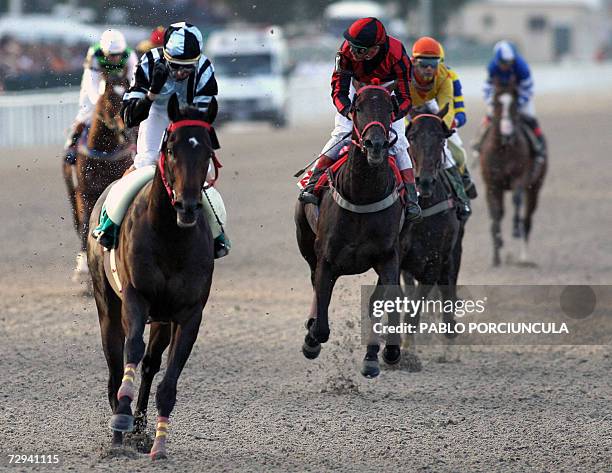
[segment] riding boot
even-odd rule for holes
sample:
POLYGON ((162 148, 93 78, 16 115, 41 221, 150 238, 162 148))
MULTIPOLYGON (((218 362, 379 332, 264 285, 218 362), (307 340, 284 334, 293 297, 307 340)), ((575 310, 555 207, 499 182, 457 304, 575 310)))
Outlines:
POLYGON ((77 144, 82 133, 85 127, 85 123, 76 123, 71 134, 66 142, 64 146, 64 151, 65 155, 64 158, 65 162, 71 165, 76 164, 77 150, 77 144))
POLYGON ((467 170, 467 165, 464 165, 463 170, 461 177, 464 189, 466 194, 469 199, 475 199, 478 195, 478 193, 475 184, 472 179, 468 169, 467 170))
POLYGON ((489 117, 485 117, 482 122, 473 141, 472 140, 472 145, 473 155, 478 158, 481 146, 487 133, 489 129, 490 121, 489 117))
POLYGON ((535 159, 534 166, 532 172, 532 180, 535 180, 540 174, 543 167, 547 160, 547 147, 546 140, 540 127, 537 119, 534 117, 526 115, 521 116, 523 122, 528 126, 535 139, 530 138, 530 142, 532 143, 535 159))
POLYGON ((415 223, 422 220, 422 212, 418 202, 418 196, 415 182, 413 169, 409 168, 400 171, 406 192, 405 205, 405 214, 406 222, 415 223))
POLYGON ((446 174, 454 192, 458 204, 457 213, 458 218, 463 221, 467 219, 472 213, 469 199, 466 193, 462 179, 458 169, 455 166, 445 169, 446 174))
POLYGON ((298 200, 305 203, 310 203, 315 205, 319 205, 319 198, 314 191, 316 184, 327 168, 333 164, 334 160, 325 155, 321 155, 318 159, 308 182, 299 194, 298 200))

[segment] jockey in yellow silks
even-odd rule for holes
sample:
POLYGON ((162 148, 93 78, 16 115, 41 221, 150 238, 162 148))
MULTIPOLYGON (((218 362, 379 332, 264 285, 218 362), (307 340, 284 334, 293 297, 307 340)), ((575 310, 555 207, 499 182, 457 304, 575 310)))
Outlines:
POLYGON ((469 198, 473 199, 477 197, 477 193, 475 185, 471 178, 466 161, 467 153, 464 147, 463 142, 459 134, 459 128, 466 124, 467 118, 461 82, 456 71, 445 64, 445 53, 441 44, 441 61, 446 67, 452 81, 453 89, 453 95, 454 115, 453 127, 455 131, 448 140, 448 146, 461 175, 466 193, 469 198))
MULTIPOLYGON (((453 87, 453 81, 448 69, 442 62, 443 51, 439 42, 429 37, 421 37, 414 43, 412 51, 412 61, 413 65, 410 92, 414 108, 427 106, 433 114, 448 105, 448 111, 442 119, 449 130, 454 127, 455 119, 455 113, 453 87)), ((463 185, 460 173, 447 146, 445 146, 445 160, 444 167, 459 202, 458 215, 460 219, 466 219, 471 213, 470 204, 463 185)))

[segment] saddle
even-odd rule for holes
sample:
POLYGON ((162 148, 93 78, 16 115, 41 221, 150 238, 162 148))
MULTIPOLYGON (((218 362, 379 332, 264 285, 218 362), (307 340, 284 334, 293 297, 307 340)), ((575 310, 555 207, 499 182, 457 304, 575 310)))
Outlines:
MULTIPOLYGON (((110 190, 102 207, 98 226, 92 232, 93 236, 104 246, 109 249, 115 248, 118 241, 119 229, 128 208, 136 196, 145 185, 152 181, 156 170, 156 165, 150 165, 134 170, 119 180, 112 184, 110 190)), ((226 209, 220 194, 214 187, 207 187, 202 190, 203 198, 203 210, 210 226, 213 238, 216 238, 224 232, 223 227, 227 220, 226 209)), ((218 170, 216 162, 210 162, 215 169, 215 180, 218 174, 218 170)))
MULTIPOLYGON (((334 185, 334 181, 338 171, 345 164, 348 159, 348 154, 349 146, 347 145, 340 150, 340 157, 333 165, 328 168, 318 180, 314 188, 314 193, 319 196, 325 190, 331 190, 333 198, 339 206, 356 213, 371 213, 383 210, 391 205, 398 199, 403 203, 405 202, 405 190, 402 178, 394 156, 388 156, 389 164, 393 171, 396 183, 396 187, 391 194, 381 201, 372 204, 364 205, 354 205, 344 199, 334 185)), ((319 213, 319 207, 314 205, 306 205, 305 210, 306 218, 313 232, 317 233, 317 224, 319 213)), ((312 174, 311 169, 297 184, 300 189, 303 189, 307 184, 312 174)), ((402 213, 400 228, 403 226, 404 218, 404 214, 402 213)))
MULTIPOLYGON (((333 186, 334 179, 339 169, 345 164, 348 159, 349 146, 345 145, 339 152, 339 159, 323 173, 315 185, 314 191, 315 195, 320 196, 322 191, 328 189, 333 186)), ((400 196, 403 200, 405 191, 403 188, 401 175, 394 156, 388 156, 389 162, 394 174, 398 188, 401 187, 400 196)), ((298 188, 301 190, 306 186, 311 176, 313 171, 309 170, 297 183, 298 188)))
POLYGON ((88 123, 85 127, 77 143, 77 152, 80 154, 93 159, 99 159, 107 161, 119 161, 131 157, 135 154, 135 150, 133 146, 124 146, 124 143, 119 143, 113 152, 103 152, 88 148, 87 144, 89 131, 90 131, 90 126, 88 123))

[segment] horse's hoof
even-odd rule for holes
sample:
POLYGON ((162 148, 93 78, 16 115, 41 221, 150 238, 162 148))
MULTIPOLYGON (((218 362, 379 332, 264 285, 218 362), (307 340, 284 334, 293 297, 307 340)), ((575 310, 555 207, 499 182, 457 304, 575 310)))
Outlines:
POLYGON ((369 379, 376 378, 380 373, 380 368, 379 363, 377 359, 371 360, 364 359, 362 363, 361 373, 364 377, 369 379))
POLYGON ((164 460, 168 458, 167 456, 167 452, 164 450, 160 450, 153 452, 153 451, 149 454, 151 459, 155 461, 156 460, 164 460))
POLYGON ((302 347, 302 351, 304 355, 307 359, 316 359, 319 355, 321 351, 321 345, 322 344, 318 343, 314 346, 310 346, 305 340, 302 347))
POLYGON ((114 414, 111 418, 110 423, 110 427, 113 431, 124 432, 132 432, 134 429, 134 418, 132 415, 122 414, 114 414))
POLYGON ((388 365, 394 365, 400 362, 401 356, 401 352, 399 346, 385 346, 382 355, 384 362, 388 365))

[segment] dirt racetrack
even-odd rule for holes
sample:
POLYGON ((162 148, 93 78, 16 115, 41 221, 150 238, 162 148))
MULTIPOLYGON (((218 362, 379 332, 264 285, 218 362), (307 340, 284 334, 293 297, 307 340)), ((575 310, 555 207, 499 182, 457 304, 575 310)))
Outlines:
MULTIPOLYGON (((277 131, 257 126, 231 126, 221 131, 223 171, 220 188, 228 206, 234 250, 216 265, 213 288, 198 341, 179 382, 179 393, 170 428, 168 461, 152 464, 148 457, 130 450, 110 451, 109 410, 106 395, 106 369, 93 300, 82 296, 70 279, 77 245, 60 174, 59 149, 2 150, 0 165, 2 207, 0 297, 2 452, 0 471, 8 468, 8 454, 59 454, 61 470, 84 471, 478 471, 612 471, 612 357, 609 346, 543 347, 454 347, 450 355, 441 347, 422 348, 423 371, 384 370, 377 380, 363 380, 358 370, 364 351, 359 342, 359 285, 376 281, 372 274, 341 279, 335 290, 330 316, 332 333, 318 360, 309 362, 302 356, 303 324, 311 296, 306 263, 300 258, 295 241, 292 210, 297 191, 291 174, 323 146, 333 120, 320 125, 277 131)), ((550 143, 550 168, 535 218, 531 254, 538 267, 529 268, 507 265, 493 270, 485 200, 478 198, 467 230, 461 279, 462 284, 612 284, 612 191, 610 185, 611 116, 612 96, 571 101, 565 96, 540 99, 539 114, 550 143)), ((469 143, 481 111, 472 110, 470 124, 461 134, 469 143)), ((505 252, 514 251, 507 218, 504 225, 505 252)), ((150 428, 155 412, 153 400, 149 412, 150 428)))

